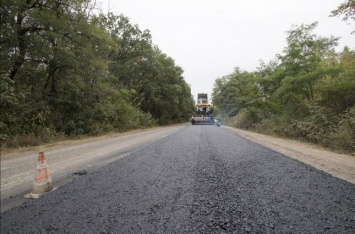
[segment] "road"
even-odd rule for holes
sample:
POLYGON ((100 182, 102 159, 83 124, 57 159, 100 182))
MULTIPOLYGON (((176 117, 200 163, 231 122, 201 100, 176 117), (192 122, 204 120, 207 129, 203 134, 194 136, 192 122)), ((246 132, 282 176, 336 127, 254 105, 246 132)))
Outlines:
POLYGON ((117 158, 104 165, 96 168, 36 200, 31 200, 10 210, 1 213, 1 233, 355 233, 355 185, 245 139, 224 129, 213 126, 183 126, 154 141, 139 147, 122 158, 120 153, 113 153, 117 158))
POLYGON ((71 181, 78 176, 74 175, 92 171, 102 166, 128 155, 137 148, 142 147, 162 138, 170 135, 186 127, 186 124, 167 127, 161 127, 139 131, 134 131, 117 135, 109 138, 94 138, 87 140, 77 142, 71 145, 63 144, 55 147, 43 148, 43 147, 36 151, 30 151, 20 154, 14 155, 10 154, 1 157, 1 213, 26 201, 23 196, 31 191, 37 160, 38 151, 44 151, 47 159, 54 184, 57 187, 71 181))

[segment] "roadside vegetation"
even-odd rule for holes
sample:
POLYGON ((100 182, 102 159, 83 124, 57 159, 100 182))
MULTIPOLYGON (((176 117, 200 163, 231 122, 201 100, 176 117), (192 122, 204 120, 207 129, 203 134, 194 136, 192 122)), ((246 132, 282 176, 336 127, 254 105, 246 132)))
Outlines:
MULTIPOLYGON (((236 68, 233 73, 217 79, 214 84, 213 97, 213 103, 224 117, 224 122, 229 125, 244 129, 256 131, 261 133, 302 140, 320 145, 341 152, 355 154, 355 50, 348 47, 339 52, 335 51, 339 38, 318 36, 312 33, 317 26, 317 22, 307 25, 294 26, 287 34, 287 45, 281 54, 276 55, 275 59, 266 63, 262 61, 256 71, 248 72, 236 68)), ((355 14, 355 1, 351 0, 341 5, 337 10, 332 12, 334 16, 345 14, 344 20, 354 19, 355 14)))
POLYGON ((152 43, 152 36, 148 30, 142 30, 136 25, 131 24, 127 17, 110 13, 104 14, 89 0, 42 1, 32 0, 2 0, 0 8, 1 15, 0 86, 0 103, 1 107, 0 128, 0 137, 2 148, 30 146, 37 145, 60 139, 72 138, 78 136, 99 135, 107 132, 127 130, 181 122, 187 120, 194 107, 194 103, 189 85, 184 80, 183 69, 175 64, 174 60, 152 43))

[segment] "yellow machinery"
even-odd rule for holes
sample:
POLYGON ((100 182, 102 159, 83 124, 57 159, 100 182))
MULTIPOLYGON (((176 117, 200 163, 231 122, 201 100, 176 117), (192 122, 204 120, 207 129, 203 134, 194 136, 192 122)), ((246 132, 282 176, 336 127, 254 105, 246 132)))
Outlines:
POLYGON ((209 124, 213 125, 214 124, 213 105, 208 103, 208 98, 207 94, 201 93, 199 93, 198 96, 196 106, 195 104, 196 109, 195 113, 191 118, 191 122, 193 125, 196 124, 209 124))

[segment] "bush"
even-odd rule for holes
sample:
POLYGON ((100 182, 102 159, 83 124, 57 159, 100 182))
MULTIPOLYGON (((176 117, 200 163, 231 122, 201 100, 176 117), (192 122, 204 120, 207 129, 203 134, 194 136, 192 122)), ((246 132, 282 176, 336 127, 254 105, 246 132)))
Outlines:
POLYGON ((344 112, 343 116, 342 114, 338 125, 335 130, 331 135, 330 133, 330 140, 331 144, 330 145, 333 149, 340 150, 344 150, 351 153, 355 156, 355 107, 352 107, 344 112))
POLYGON ((37 131, 31 133, 19 135, 7 138, 7 139, 2 142, 4 148, 14 148, 23 147, 36 146, 54 141, 55 140, 64 139, 64 134, 55 132, 53 129, 44 127, 42 128, 38 128, 37 131))
POLYGON ((278 126, 278 122, 277 119, 273 119, 267 118, 269 119, 264 119, 259 122, 255 127, 256 132, 257 132, 269 135, 275 135, 277 131, 278 126))
POLYGON ((32 146, 36 146, 40 144, 41 142, 42 141, 38 138, 32 133, 33 134, 28 134, 19 136, 9 139, 6 140, 4 145, 6 149, 7 148, 14 148, 32 146))
POLYGON ((351 132, 346 126, 342 125, 337 128, 336 132, 332 133, 330 136, 330 147, 336 150, 348 151, 353 153, 354 155, 355 149, 355 140, 354 136, 352 136, 351 132))
POLYGON ((255 111, 252 109, 243 108, 237 115, 229 119, 229 123, 231 126, 243 129, 253 129, 253 128, 257 122, 258 119, 255 111))
POLYGON ((326 145, 327 140, 326 135, 327 137, 327 132, 326 128, 323 127, 325 126, 320 126, 311 121, 294 121, 293 125, 292 123, 293 133, 294 137, 313 143, 326 145))

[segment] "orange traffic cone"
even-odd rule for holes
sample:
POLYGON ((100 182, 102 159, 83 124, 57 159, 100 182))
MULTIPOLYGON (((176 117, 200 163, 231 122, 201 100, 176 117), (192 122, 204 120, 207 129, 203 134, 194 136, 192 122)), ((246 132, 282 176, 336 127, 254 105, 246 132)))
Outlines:
POLYGON ((37 165, 35 173, 35 177, 33 186, 32 187, 32 191, 31 193, 26 195, 25 197, 28 198, 38 198, 43 194, 50 191, 54 189, 52 182, 50 174, 46 160, 44 153, 45 152, 39 152, 37 165))

